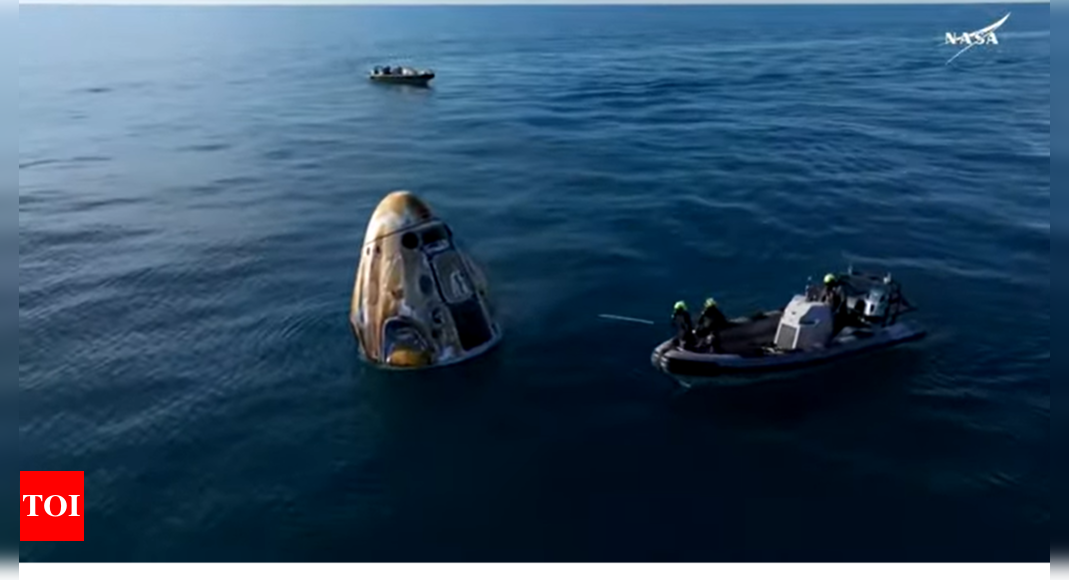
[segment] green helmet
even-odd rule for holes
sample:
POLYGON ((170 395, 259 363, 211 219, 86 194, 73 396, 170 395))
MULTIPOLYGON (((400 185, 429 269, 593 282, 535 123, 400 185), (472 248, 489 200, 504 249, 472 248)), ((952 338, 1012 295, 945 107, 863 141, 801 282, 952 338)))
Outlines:
POLYGON ((675 312, 687 310, 687 306, 685 302, 681 301, 680 301, 675 304, 674 309, 675 312))
POLYGON ((709 308, 718 306, 718 305, 717 301, 713 298, 709 297, 705 302, 705 308, 709 308))
POLYGON ((824 284, 829 285, 834 283, 837 281, 837 277, 833 274, 828 273, 825 277, 824 280, 824 284))

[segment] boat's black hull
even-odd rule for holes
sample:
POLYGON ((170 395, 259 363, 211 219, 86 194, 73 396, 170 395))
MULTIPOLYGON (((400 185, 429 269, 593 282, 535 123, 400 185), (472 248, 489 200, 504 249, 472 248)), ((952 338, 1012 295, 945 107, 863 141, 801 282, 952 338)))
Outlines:
POLYGON ((833 346, 819 351, 770 354, 764 356, 744 357, 690 352, 677 348, 671 340, 657 347, 652 356, 653 365, 663 372, 685 381, 689 379, 714 379, 720 377, 752 377, 777 373, 796 371, 826 364, 839 360, 920 340, 926 336, 926 331, 902 323, 888 328, 874 336, 857 340, 849 344, 833 346))
POLYGON ((386 84, 417 86, 426 86, 435 78, 435 74, 425 74, 423 75, 372 75, 369 77, 370 81, 386 84))

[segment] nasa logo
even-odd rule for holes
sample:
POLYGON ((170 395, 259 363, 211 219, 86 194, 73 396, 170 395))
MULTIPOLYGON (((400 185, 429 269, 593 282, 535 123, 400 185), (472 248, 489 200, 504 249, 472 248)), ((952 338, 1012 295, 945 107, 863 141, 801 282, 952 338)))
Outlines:
POLYGON ((990 32, 985 35, 974 32, 957 35, 949 31, 946 36, 946 43, 949 45, 972 45, 976 44, 981 45, 990 44, 995 45, 999 44, 997 37, 994 32, 990 32))
POLYGON ((21 503, 20 526, 20 542, 84 542, 84 472, 20 472, 20 499, 21 503))
POLYGON ((982 29, 972 32, 966 32, 959 35, 952 32, 946 33, 946 45, 953 46, 959 46, 964 45, 964 48, 952 57, 946 64, 948 65, 952 63, 963 54, 974 47, 984 45, 999 45, 999 40, 995 33, 1012 15, 1008 13, 1005 17, 993 24, 982 29))

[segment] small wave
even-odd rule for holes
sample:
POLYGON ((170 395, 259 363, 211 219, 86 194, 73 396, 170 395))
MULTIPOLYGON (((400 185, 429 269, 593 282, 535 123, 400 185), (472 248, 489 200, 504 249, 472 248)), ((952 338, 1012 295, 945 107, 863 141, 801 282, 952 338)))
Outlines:
POLYGON ((177 151, 184 152, 214 152, 223 151, 231 148, 231 145, 223 143, 207 143, 209 144, 204 144, 181 147, 177 151))
POLYGON ((251 177, 232 177, 217 180, 214 184, 220 187, 227 188, 247 187, 259 185, 263 183, 262 179, 251 177))
POLYGON ((972 479, 981 488, 1001 490, 1014 490, 1022 487, 1022 481, 1021 477, 1001 471, 995 471, 990 473, 980 474, 972 479))
POLYGON ((209 408, 207 401, 211 393, 206 389, 192 389, 186 390, 173 388, 170 397, 161 397, 148 407, 106 423, 96 428, 94 436, 94 449, 106 449, 117 441, 143 443, 162 439, 166 441, 180 435, 188 420, 209 408))
POLYGON ((1041 419, 1046 420, 1050 420, 1050 398, 1049 393, 1044 395, 1038 395, 1027 397, 1025 401, 1028 407, 1035 415, 1041 419))
POLYGON ((842 50, 848 47, 860 49, 870 46, 873 50, 892 46, 927 43, 926 39, 915 36, 872 36, 841 38, 796 38, 781 40, 768 40, 764 39, 748 43, 740 43, 720 49, 725 52, 739 52, 752 53, 756 51, 794 52, 802 53, 809 52, 828 52, 842 50))
POLYGON ((272 334, 270 343, 293 343, 313 329, 322 325, 328 326, 336 321, 333 315, 333 305, 324 304, 318 309, 311 309, 306 305, 302 306, 302 310, 293 313, 283 318, 278 325, 273 325, 270 329, 272 334), (324 319, 322 312, 331 312, 331 319, 324 319))
POLYGON ((292 150, 288 149, 279 149, 275 150, 269 151, 262 156, 266 159, 272 161, 286 161, 292 159, 296 156, 292 150))
POLYGON ((962 386, 961 377, 949 375, 938 371, 932 371, 926 380, 931 386, 924 391, 917 390, 913 392, 914 396, 923 398, 927 407, 947 412, 958 412, 965 413, 978 412, 986 408, 991 408, 994 403, 990 398, 987 391, 969 386, 962 386))
POLYGON ((63 162, 61 160, 49 159, 40 160, 23 163, 19 163, 19 169, 21 170, 50 165, 51 165, 63 162))
POLYGON ((26 194, 20 193, 19 198, 19 205, 20 209, 24 209, 33 206, 46 203, 48 197, 38 194, 26 194))
POLYGON ((19 164, 19 169, 23 170, 53 165, 57 165, 99 163, 110 162, 113 158, 101 156, 80 156, 66 159, 44 159, 25 162, 19 164))
POLYGON ((756 75, 752 80, 753 83, 773 83, 782 82, 791 79, 794 75, 778 72, 770 72, 756 75))
POLYGON ((887 258, 883 259, 846 252, 842 256, 849 263, 869 264, 894 271, 909 270, 915 270, 952 275, 961 278, 983 281, 1006 282, 1015 282, 1014 278, 1005 271, 970 266, 955 263, 947 259, 925 258, 887 258))
POLYGON ((1033 39, 1050 38, 1050 33, 1049 29, 1044 31, 1039 31, 999 32, 998 34, 1000 38, 1015 39, 1033 39))
POLYGON ((90 211, 99 209, 143 204, 147 200, 129 197, 121 198, 93 199, 73 202, 70 206, 70 210, 76 212, 90 211))
POLYGON ((95 246, 105 244, 112 243, 153 234, 153 230, 141 228, 113 228, 105 228, 89 229, 72 232, 59 232, 39 231, 34 234, 34 242, 44 247, 53 247, 77 245, 95 246))

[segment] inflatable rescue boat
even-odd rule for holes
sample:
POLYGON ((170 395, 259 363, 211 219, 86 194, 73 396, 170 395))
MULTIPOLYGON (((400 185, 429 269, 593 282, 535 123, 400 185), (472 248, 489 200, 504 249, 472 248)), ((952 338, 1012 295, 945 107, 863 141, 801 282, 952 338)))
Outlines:
POLYGON ((911 322, 901 320, 902 316, 915 310, 903 296, 900 284, 889 275, 874 275, 849 272, 836 277, 841 298, 836 305, 828 302, 822 285, 809 285, 804 295, 795 296, 783 310, 766 312, 752 317, 733 320, 720 334, 715 352, 707 339, 695 341, 699 346, 684 347, 676 337, 655 348, 652 356, 653 365, 686 387, 715 382, 724 377, 744 377, 798 370, 922 339, 927 335, 925 330, 911 322))

